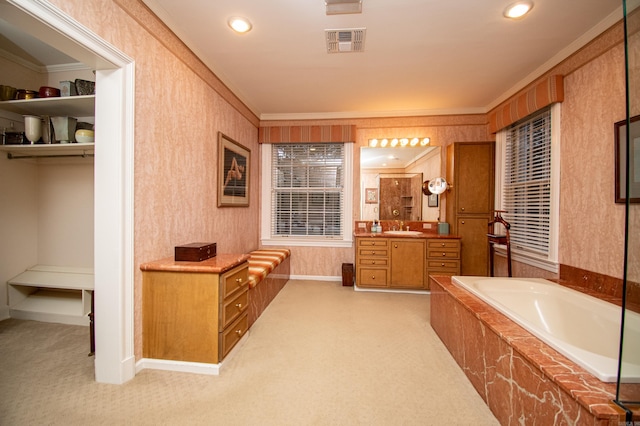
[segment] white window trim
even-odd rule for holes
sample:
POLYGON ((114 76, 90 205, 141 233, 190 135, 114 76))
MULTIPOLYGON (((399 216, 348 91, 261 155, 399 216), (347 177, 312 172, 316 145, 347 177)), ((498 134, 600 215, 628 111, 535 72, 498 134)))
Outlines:
MULTIPOLYGON (((555 273, 559 273, 558 251, 559 229, 560 185, 560 153, 561 131, 561 103, 556 103, 551 106, 551 204, 549 238, 549 253, 546 257, 523 251, 512 247, 512 260, 529 265, 555 273)), ((495 191, 495 210, 502 210, 503 202, 503 187, 505 176, 506 140, 506 130, 504 129, 496 133, 496 166, 497 164, 495 191)), ((506 256, 506 246, 496 246, 496 251, 498 255, 506 256)))
POLYGON ((272 223, 270 214, 272 199, 271 195, 272 189, 272 144, 261 144, 261 182, 262 186, 261 201, 261 245, 266 246, 298 246, 321 247, 352 247, 353 241, 353 221, 352 217, 353 205, 353 143, 344 143, 344 188, 343 230, 342 239, 319 237, 272 237, 272 223))

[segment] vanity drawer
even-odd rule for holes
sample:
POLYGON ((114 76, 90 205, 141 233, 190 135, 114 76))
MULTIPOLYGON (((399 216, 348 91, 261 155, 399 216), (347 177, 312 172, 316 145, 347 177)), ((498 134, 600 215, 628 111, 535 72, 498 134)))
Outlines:
POLYGON ((429 249, 427 253, 427 259, 457 259, 461 256, 459 250, 442 249, 440 250, 429 249))
POLYGON ((460 246, 460 242, 457 240, 428 240, 428 250, 434 249, 438 250, 447 249, 452 249, 459 250, 460 246))
POLYGON ((457 271, 459 267, 459 261, 455 260, 446 260, 428 260, 428 269, 430 273, 432 273, 437 270, 450 270, 457 271))
POLYGON ((220 295, 221 299, 226 299, 230 295, 240 290, 248 285, 248 262, 239 267, 231 270, 220 277, 221 290, 220 295))
POLYGON ((387 257, 388 255, 388 249, 386 248, 380 248, 373 247, 369 248, 359 248, 358 252, 359 256, 374 256, 387 257))
POLYGON ((360 248, 365 247, 388 247, 388 240, 386 239, 368 238, 360 238, 362 239, 358 239, 358 245, 360 248))
POLYGON ((388 264, 388 259, 386 258, 382 259, 378 258, 359 258, 358 263, 358 265, 363 266, 387 266, 388 264))
POLYGON ((363 268, 357 268, 357 280, 356 282, 358 286, 367 287, 387 287, 387 269, 363 268))
POLYGON ((228 353, 237 343, 248 330, 248 313, 245 312, 232 324, 223 332, 219 334, 220 359, 223 359, 228 353))
POLYGON ((223 330, 237 318, 245 312, 248 306, 248 288, 245 287, 244 291, 240 294, 233 298, 230 298, 222 302, 222 306, 220 312, 219 331, 223 330))

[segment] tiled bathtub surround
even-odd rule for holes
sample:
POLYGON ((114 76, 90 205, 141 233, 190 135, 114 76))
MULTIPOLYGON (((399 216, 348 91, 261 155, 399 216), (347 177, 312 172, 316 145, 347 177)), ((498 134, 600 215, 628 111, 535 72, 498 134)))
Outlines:
POLYGON ((450 277, 431 277, 431 325, 499 421, 504 425, 523 424, 551 425, 555 424, 580 425, 619 425, 622 411, 612 403, 615 393, 615 383, 603 383, 488 305, 452 283, 450 277))

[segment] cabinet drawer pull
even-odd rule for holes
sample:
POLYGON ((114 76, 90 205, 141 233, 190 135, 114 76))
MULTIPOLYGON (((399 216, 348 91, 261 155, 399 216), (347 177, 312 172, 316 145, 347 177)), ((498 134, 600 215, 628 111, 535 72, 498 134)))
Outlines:
POLYGON ((374 255, 375 255, 375 251, 372 251, 371 254, 374 255))
POLYGON ((242 336, 243 333, 241 329, 236 330, 235 332, 238 336, 242 336))
POLYGON ((373 262, 372 260, 372 264, 375 265, 376 263, 375 259, 373 262))
POLYGON ((446 265, 443 263, 441 263, 441 266, 443 267, 446 265))
POLYGON ((373 274, 371 277, 372 280, 375 280, 375 276, 373 274))
POLYGON ((241 303, 237 303, 235 306, 239 309, 237 310, 241 310, 242 306, 242 305, 241 303))
POLYGON ((441 246, 444 247, 445 247, 445 243, 441 243, 441 246))
POLYGON ((446 253, 444 251, 442 254, 443 257, 446 257, 446 253))
POLYGON ((397 243, 396 245, 395 243, 394 248, 398 248, 397 243))
POLYGON ((243 281, 243 279, 241 278, 237 278, 236 281, 239 286, 241 286, 243 281))
POLYGON ((465 211, 465 208, 463 207, 462 206, 461 211, 465 211))
POLYGON ((460 222, 462 223, 460 224, 463 224, 464 226, 465 222, 464 220, 460 222))

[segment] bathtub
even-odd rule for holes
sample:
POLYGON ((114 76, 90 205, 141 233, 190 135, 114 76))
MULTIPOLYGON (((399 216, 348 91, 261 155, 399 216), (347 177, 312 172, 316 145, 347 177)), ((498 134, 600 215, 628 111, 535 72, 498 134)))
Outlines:
MULTIPOLYGON (((617 379, 621 308, 613 304, 568 288, 544 279, 454 276, 452 282, 475 295, 536 336, 548 345, 585 369, 603 382, 615 382, 617 379)), ((640 314, 627 310, 625 320, 625 335, 624 360, 622 367, 622 383, 640 383, 640 314)))

